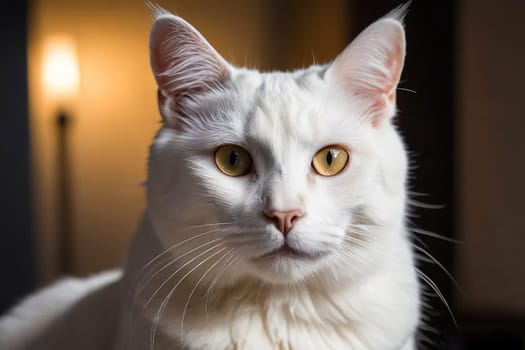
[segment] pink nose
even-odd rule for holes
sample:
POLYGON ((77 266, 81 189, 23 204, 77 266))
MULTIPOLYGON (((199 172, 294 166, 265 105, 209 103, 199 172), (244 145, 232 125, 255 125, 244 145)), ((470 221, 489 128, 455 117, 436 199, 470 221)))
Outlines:
POLYGON ((297 220, 303 217, 303 212, 297 208, 292 210, 282 211, 274 210, 264 211, 265 215, 272 220, 279 231, 285 236, 286 236, 293 227, 297 220))

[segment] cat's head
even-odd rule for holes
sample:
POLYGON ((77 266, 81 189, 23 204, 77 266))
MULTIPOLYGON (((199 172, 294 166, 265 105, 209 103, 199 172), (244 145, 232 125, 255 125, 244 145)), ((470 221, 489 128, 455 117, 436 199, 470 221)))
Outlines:
POLYGON ((151 148, 148 183, 148 213, 163 245, 191 267, 208 266, 210 275, 222 273, 221 268, 230 267, 232 279, 249 276, 271 283, 286 283, 304 280, 314 276, 339 279, 352 278, 373 267, 383 242, 401 240, 405 201, 406 155, 392 121, 396 109, 395 98, 405 54, 404 30, 399 15, 393 14, 374 23, 364 31, 330 64, 287 73, 279 72, 266 73, 234 67, 224 60, 199 32, 181 18, 159 10, 150 36, 151 64, 159 89, 158 96, 163 125, 151 148))

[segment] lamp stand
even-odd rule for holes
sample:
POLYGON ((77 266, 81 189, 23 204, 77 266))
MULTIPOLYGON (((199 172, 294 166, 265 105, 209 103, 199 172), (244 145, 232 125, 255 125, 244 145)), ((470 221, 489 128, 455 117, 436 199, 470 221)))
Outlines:
POLYGON ((73 255, 72 232, 72 216, 70 182, 69 146, 68 137, 68 133, 71 121, 71 117, 63 110, 59 110, 56 119, 58 135, 57 146, 57 187, 58 193, 57 197, 58 201, 58 226, 59 240, 58 244, 59 250, 59 269, 62 274, 70 274, 73 272, 72 259, 73 255))

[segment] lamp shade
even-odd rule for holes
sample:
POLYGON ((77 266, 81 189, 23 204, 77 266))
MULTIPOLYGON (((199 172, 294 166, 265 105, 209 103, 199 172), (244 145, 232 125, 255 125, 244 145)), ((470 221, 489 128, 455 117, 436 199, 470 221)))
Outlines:
POLYGON ((68 35, 54 35, 45 39, 44 44, 43 56, 42 79, 46 96, 58 103, 66 103, 73 99, 77 92, 79 83, 79 74, 75 44, 73 38, 68 35))

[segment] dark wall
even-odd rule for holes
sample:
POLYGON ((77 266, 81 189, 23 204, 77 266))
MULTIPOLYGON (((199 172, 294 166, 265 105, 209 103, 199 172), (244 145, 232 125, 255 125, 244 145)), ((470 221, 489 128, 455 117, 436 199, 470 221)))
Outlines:
POLYGON ((34 287, 34 263, 30 197, 30 153, 27 84, 27 2, 18 0, 0 0, 0 119, 1 123, 0 132, 0 275, 2 279, 0 290, 0 313, 4 312, 10 305, 34 287))

